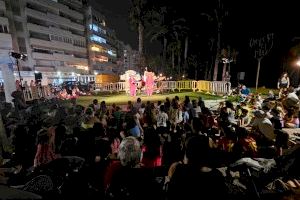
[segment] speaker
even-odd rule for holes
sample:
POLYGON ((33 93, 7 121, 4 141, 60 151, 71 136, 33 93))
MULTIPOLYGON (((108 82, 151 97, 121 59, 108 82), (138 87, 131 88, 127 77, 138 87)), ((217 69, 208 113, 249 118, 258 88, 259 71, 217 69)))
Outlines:
POLYGON ((35 80, 41 80, 42 78, 42 73, 38 72, 40 73, 35 73, 35 80))
POLYGON ((238 72, 237 75, 237 79, 240 80, 244 80, 245 76, 245 72, 238 72))

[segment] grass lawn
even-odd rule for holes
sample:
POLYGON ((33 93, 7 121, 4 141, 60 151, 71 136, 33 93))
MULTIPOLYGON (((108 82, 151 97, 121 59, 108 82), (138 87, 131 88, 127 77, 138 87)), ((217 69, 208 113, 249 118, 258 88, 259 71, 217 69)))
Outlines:
POLYGON ((198 99, 200 95, 204 100, 215 100, 223 98, 221 97, 223 96, 218 96, 206 94, 198 92, 170 92, 172 93, 160 94, 154 94, 153 96, 149 97, 145 95, 138 96, 136 97, 131 97, 128 95, 124 93, 105 94, 101 94, 96 96, 82 96, 78 98, 77 103, 83 105, 83 106, 87 106, 92 103, 93 99, 98 99, 99 103, 102 101, 104 101, 109 105, 113 103, 115 103, 119 105, 123 105, 126 104, 130 100, 135 103, 137 97, 141 98, 143 102, 149 101, 156 102, 160 100, 163 101, 168 97, 171 99, 175 97, 177 95, 182 100, 183 100, 185 96, 189 96, 191 100, 194 99, 198 99))
POLYGON ((263 95, 268 95, 269 91, 272 90, 276 96, 277 94, 278 96, 279 90, 277 89, 271 88, 259 87, 257 90, 257 92, 255 88, 250 88, 250 91, 254 93, 259 93, 263 95))

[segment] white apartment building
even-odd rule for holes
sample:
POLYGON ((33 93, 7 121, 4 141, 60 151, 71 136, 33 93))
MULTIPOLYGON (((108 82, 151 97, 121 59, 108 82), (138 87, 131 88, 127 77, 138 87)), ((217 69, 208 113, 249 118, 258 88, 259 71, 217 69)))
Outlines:
POLYGON ((72 78, 76 78, 77 74, 89 74, 85 26, 85 17, 83 11, 82 0, 1 0, 5 3, 6 9, 6 15, 8 20, 13 43, 13 51, 27 54, 28 58, 25 62, 21 61, 20 64, 21 71, 36 71, 41 72, 50 79, 64 79, 64 77, 72 78))
POLYGON ((92 6, 88 6, 86 12, 87 37, 88 45, 89 60, 89 64, 95 75, 96 74, 113 74, 117 72, 116 70, 117 64, 116 66, 117 54, 116 49, 114 44, 116 39, 115 38, 115 33, 110 29, 106 25, 104 16, 99 12, 92 8, 92 6))
MULTIPOLYGON (((125 52, 119 49, 118 43, 115 32, 107 27, 105 22, 105 18, 99 11, 94 9, 91 5, 83 5, 82 0, 0 0, 0 64, 16 63, 14 59, 8 55, 12 51, 27 54, 27 58, 25 61, 19 60, 22 78, 27 79, 31 78, 34 79, 34 72, 42 72, 43 77, 49 78, 49 82, 60 83, 65 80, 81 80, 80 75, 91 74, 118 74, 128 69, 134 69, 137 62, 135 53, 130 47, 125 52), (125 65, 117 65, 117 61, 121 60, 117 56, 122 57, 121 61, 125 65)), ((14 67, 16 79, 18 78, 16 65, 14 67)), ((85 78, 88 76, 81 76, 86 81, 93 81, 85 78)), ((2 80, 0 72, 0 82, 2 80)))

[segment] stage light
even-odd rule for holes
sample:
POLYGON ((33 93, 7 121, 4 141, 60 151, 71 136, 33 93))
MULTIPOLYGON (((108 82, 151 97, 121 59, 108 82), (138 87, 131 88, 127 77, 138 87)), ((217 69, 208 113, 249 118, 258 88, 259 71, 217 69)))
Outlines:
POLYGON ((27 54, 22 54, 14 52, 10 52, 10 54, 8 54, 16 59, 18 59, 25 60, 27 58, 27 54))

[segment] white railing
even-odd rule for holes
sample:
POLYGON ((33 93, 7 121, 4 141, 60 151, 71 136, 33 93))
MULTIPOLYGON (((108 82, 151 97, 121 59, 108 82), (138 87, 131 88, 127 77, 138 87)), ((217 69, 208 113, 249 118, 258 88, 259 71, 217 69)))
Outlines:
MULTIPOLYGON (((231 88, 231 84, 229 82, 217 81, 196 81, 192 80, 190 81, 164 81, 158 82, 155 89, 158 90, 171 90, 173 91, 178 90, 179 92, 182 90, 191 90, 194 92, 198 91, 199 92, 207 92, 215 94, 227 94, 229 93, 231 88)), ((117 82, 115 83, 109 83, 95 84, 95 89, 101 92, 120 92, 124 91, 128 93, 129 89, 129 85, 125 82, 117 82)), ((139 81, 138 86, 140 86, 141 82, 140 83, 139 81)))
MULTIPOLYGON (((162 92, 167 90, 171 90, 173 91, 177 90, 179 91, 184 90, 201 91, 208 92, 216 94, 229 94, 231 85, 229 82, 215 81, 212 82, 208 81, 162 81, 157 83, 155 90, 159 90, 162 92)), ((50 88, 48 86, 44 86, 40 87, 35 86, 33 87, 28 87, 23 90, 23 94, 26 101, 31 101, 36 99, 45 98, 49 98, 52 96, 50 92, 50 88)), ((125 82, 116 82, 114 83, 109 83, 95 84, 94 90, 101 92, 111 92, 109 93, 118 92, 124 92, 124 91, 128 93, 129 87, 125 82)))

